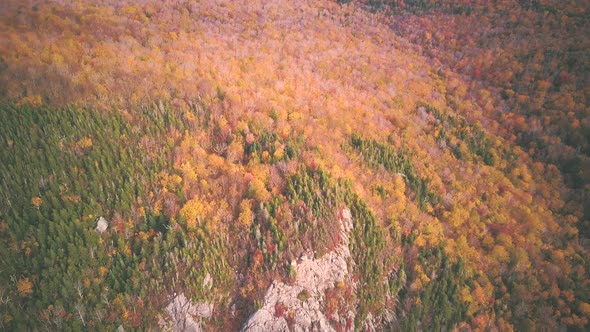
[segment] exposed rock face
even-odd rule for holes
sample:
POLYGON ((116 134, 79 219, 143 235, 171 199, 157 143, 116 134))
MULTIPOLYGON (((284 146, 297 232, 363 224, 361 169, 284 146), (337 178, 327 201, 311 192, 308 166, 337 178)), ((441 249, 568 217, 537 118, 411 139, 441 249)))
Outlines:
POLYGON ((172 319, 168 322, 168 326, 171 330, 181 332, 201 332, 202 330, 200 324, 195 319, 195 317, 206 318, 210 318, 213 313, 213 306, 208 303, 200 303, 194 304, 183 294, 178 294, 166 308, 167 312, 172 319))
POLYGON ((103 233, 107 230, 108 226, 108 224, 107 220, 103 217, 102 216, 97 219, 97 224, 95 230, 100 233, 102 234, 103 233))
MULTIPOLYGON (((295 264, 296 279, 293 285, 289 285, 276 281, 272 284, 266 294, 262 308, 253 314, 243 328, 243 331, 253 332, 258 331, 335 331, 322 311, 325 291, 330 288, 334 287, 336 282, 345 280, 348 274, 347 261, 350 257, 349 244, 349 234, 352 229, 352 222, 350 210, 344 209, 341 214, 341 243, 335 250, 318 259, 309 259, 305 256, 300 264, 295 264)), ((349 317, 353 319, 353 313, 349 312, 349 317)))

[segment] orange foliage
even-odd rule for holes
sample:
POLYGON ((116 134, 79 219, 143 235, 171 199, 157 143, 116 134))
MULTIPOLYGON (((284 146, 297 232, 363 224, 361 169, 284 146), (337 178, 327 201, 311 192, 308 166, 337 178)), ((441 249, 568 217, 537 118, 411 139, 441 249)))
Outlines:
POLYGON ((31 199, 31 204, 37 208, 40 208, 41 204, 42 206, 43 201, 40 197, 36 196, 31 199))
MULTIPOLYGON (((554 45, 551 49, 571 49, 570 41, 556 39, 549 29, 559 23, 566 30, 585 36, 565 20, 578 18, 518 9, 513 2, 476 2, 475 8, 487 8, 489 15, 455 15, 433 12, 426 18, 412 14, 389 18, 381 13, 368 15, 355 7, 321 2, 329 16, 318 15, 317 1, 300 1, 296 7, 284 1, 269 7, 266 1, 228 1, 202 4, 197 15, 184 5, 140 4, 110 0, 56 5, 40 3, 36 12, 21 20, 7 10, 0 17, 0 98, 36 107, 44 101, 55 104, 76 103, 123 107, 149 100, 174 100, 190 130, 169 134, 168 144, 174 147, 174 174, 160 173, 150 198, 154 214, 183 218, 189 231, 202 224, 230 227, 219 221, 235 221, 245 229, 255 220, 252 207, 281 193, 282 180, 302 164, 311 169, 323 168, 351 181, 353 190, 375 212, 379 225, 388 230, 398 229, 406 235, 416 235, 410 253, 444 244, 453 259, 464 258, 467 271, 483 275, 471 288, 461 289, 461 297, 470 304, 474 328, 511 330, 511 313, 498 313, 489 303, 493 288, 509 300, 504 278, 523 285, 522 274, 535 271, 526 281, 547 292, 530 291, 526 300, 534 303, 558 295, 568 300, 550 312, 563 311, 565 323, 582 324, 585 318, 564 313, 563 308, 589 316, 588 303, 576 301, 577 290, 552 288, 556 284, 571 285, 570 272, 585 276, 579 261, 578 229, 583 203, 574 204, 578 196, 564 185, 573 179, 587 180, 587 169, 564 177, 553 161, 573 160, 589 147, 584 134, 588 129, 587 89, 581 89, 585 74, 563 69, 548 48, 532 49, 525 38, 500 39, 502 35, 528 36, 532 30, 540 45, 554 45), (417 174, 439 200, 432 208, 419 209, 406 176, 367 166, 362 159, 344 150, 352 133, 358 133, 406 151, 417 174), (443 130, 432 116, 416 116, 416 106, 426 102, 451 115, 462 115, 466 122, 463 135, 472 136, 478 122, 496 163, 483 164, 468 140, 443 130), (280 139, 273 153, 261 151, 261 161, 247 162, 245 147, 256 143, 264 132, 276 133, 280 139), (293 160, 266 165, 287 155, 285 140, 302 136, 305 150, 293 160), (551 257, 552 269, 545 269, 547 257, 551 257), (184 198, 172 199, 173 193, 184 193, 184 198)), ((417 262, 416 277, 409 287, 417 292, 432 280, 417 262)), ((388 235, 385 240, 386 252, 401 252, 401 244, 388 235)), ((126 221, 117 214, 110 223, 119 234, 126 230, 126 221)), ((32 293, 32 282, 22 278, 17 286, 24 297, 32 293)), ((73 147, 83 150, 92 148, 92 137, 82 137, 73 147)), ((255 251, 252 261, 257 270, 264 262, 264 253, 255 251)), ((241 287, 242 295, 251 297, 254 287, 249 281, 241 287)), ((44 200, 33 196, 30 204, 39 209, 44 200)), ((146 149, 154 143, 143 139, 146 149)))
POLYGON ((28 279, 30 278, 23 278, 18 280, 17 285, 17 289, 20 295, 24 297, 28 296, 28 295, 32 294, 33 290, 33 283, 28 279))

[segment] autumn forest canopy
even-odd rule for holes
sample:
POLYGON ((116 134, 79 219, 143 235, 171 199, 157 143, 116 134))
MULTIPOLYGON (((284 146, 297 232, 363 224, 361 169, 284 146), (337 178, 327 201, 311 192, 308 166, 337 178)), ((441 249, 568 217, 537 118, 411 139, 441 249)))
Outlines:
POLYGON ((218 0, 214 1, 78 0, 4 0, 0 4, 0 330, 98 331, 179 329, 178 319, 169 309, 181 296, 195 306, 185 317, 196 318, 199 330, 248 330, 253 321, 259 308, 271 308, 269 318, 290 327, 341 331, 364 330, 436 331, 457 329, 503 331, 590 330, 590 3, 586 0, 358 0, 218 0), (329 259, 346 263, 327 268, 333 274, 319 292, 307 287, 303 266, 320 266, 329 259), (298 289, 296 298, 267 301, 276 285, 298 289), (302 307, 315 312, 309 326, 301 319, 302 307))

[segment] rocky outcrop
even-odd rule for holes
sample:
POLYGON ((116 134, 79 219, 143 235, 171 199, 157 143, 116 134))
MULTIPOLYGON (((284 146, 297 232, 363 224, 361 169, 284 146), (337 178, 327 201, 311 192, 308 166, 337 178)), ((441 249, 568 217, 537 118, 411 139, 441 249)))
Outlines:
MULTIPOLYGON (((244 326, 243 331, 253 332, 260 331, 335 331, 322 311, 324 304, 324 295, 326 290, 335 286, 337 282, 345 280, 348 276, 348 269, 347 262, 350 257, 349 244, 349 235, 353 225, 350 210, 345 209, 340 214, 341 230, 341 243, 335 250, 326 254, 318 259, 303 257, 300 263, 292 262, 296 275, 295 282, 290 285, 277 281, 273 282, 265 296, 262 308, 252 315, 244 326)), ((354 313, 349 312, 347 318, 354 320, 354 313)))
POLYGON ((108 228, 108 224, 107 220, 103 217, 101 215, 96 221, 96 226, 95 230, 99 233, 105 233, 108 228))
POLYGON ((185 332, 198 332, 202 331, 200 323, 195 319, 206 318, 210 318, 213 314, 213 305, 204 302, 200 302, 194 305, 184 294, 175 294, 175 296, 166 308, 166 311, 171 319, 166 322, 166 327, 172 331, 185 332))
POLYGON ((199 324, 194 320, 193 316, 197 314, 197 308, 188 300, 184 294, 180 294, 175 296, 171 303, 165 308, 170 317, 172 318, 170 326, 173 331, 194 332, 200 332, 201 328, 199 324))

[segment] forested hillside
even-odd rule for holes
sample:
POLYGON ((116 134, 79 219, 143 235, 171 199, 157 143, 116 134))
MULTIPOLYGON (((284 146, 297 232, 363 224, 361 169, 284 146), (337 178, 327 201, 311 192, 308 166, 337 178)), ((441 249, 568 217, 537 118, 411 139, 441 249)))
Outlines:
MULTIPOLYGON (((168 306, 179 295, 213 310, 197 317, 202 330, 240 330, 264 303, 267 290, 276 283, 295 284, 298 262, 320 259, 348 244, 346 276, 318 295, 302 290, 296 298, 302 303, 316 301, 333 331, 366 330, 586 330, 590 328, 589 230, 590 211, 589 6, 587 1, 323 1, 249 0, 189 1, 173 0, 27 1, 7 0, 0 7, 0 330, 158 330, 170 327, 168 306), (348 239, 342 239, 340 223, 349 210, 353 226, 348 239)), ((291 327, 302 326, 297 314, 281 302, 270 313, 291 327)))

